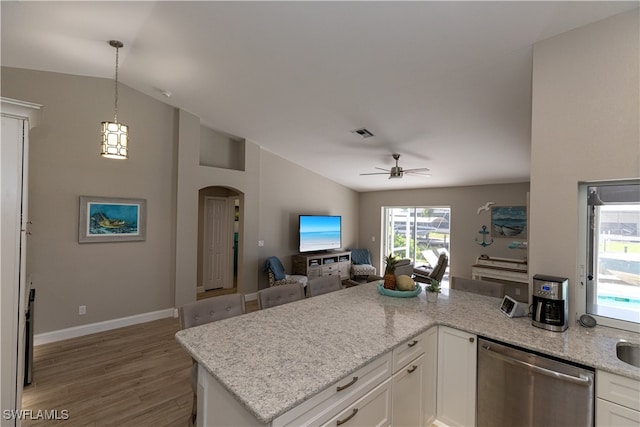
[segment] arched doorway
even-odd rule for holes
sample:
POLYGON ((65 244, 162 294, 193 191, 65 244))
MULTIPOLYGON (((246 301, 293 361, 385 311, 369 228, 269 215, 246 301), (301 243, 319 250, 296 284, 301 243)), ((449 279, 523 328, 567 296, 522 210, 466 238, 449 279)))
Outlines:
POLYGON ((234 189, 217 186, 210 186, 199 190, 198 215, 198 235, 197 290, 198 298, 237 291, 239 265, 241 261, 241 246, 243 194, 234 189))

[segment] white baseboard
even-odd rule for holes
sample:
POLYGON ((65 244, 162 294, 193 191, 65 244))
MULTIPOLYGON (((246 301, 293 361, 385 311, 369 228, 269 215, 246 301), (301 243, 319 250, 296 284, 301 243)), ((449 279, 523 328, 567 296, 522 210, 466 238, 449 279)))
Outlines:
POLYGON ((177 310, 173 308, 161 310, 95 323, 48 332, 34 335, 34 346, 45 344, 105 331, 161 319, 169 317, 177 317, 177 310))

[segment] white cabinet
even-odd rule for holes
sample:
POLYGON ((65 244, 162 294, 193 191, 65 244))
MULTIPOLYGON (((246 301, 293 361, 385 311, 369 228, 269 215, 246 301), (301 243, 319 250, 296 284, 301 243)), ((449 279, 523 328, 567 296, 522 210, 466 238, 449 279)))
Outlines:
MULTIPOLYGON (((322 425, 363 426, 429 426, 436 418, 436 394, 438 327, 434 327, 407 341, 307 400, 271 421, 271 427, 322 425)), ((263 425, 213 377, 204 369, 198 369, 198 426, 254 426, 263 425)))
MULTIPOLYGON (((26 257, 27 198, 28 136, 29 128, 34 125, 34 115, 41 106, 2 97, 2 133, 0 149, 0 179, 2 190, 0 201, 0 234, 1 238, 0 257, 0 275, 2 286, 0 293, 1 336, 0 343, 0 407, 4 410, 20 410, 24 368, 24 335, 25 323, 26 273, 25 263, 26 257)), ((15 420, 2 418, 2 426, 15 425, 15 420)))
MULTIPOLYGON (((392 356, 389 352, 369 363, 352 374, 271 421, 271 426, 295 426, 324 425, 330 422, 342 421, 341 425, 379 425, 365 422, 373 419, 387 419, 382 425, 389 425, 391 417, 391 390, 392 356)), ((198 427, 209 426, 256 426, 263 425, 213 377, 203 368, 198 370, 198 412, 197 423, 198 427)))
POLYGON ((360 399, 340 413, 327 421, 323 426, 342 426, 346 427, 353 426, 389 426, 391 419, 391 392, 392 394, 391 379, 387 380, 368 393, 360 399))
POLYGON ((423 425, 424 401, 425 392, 423 379, 424 377, 424 355, 421 355, 398 372, 393 375, 393 409, 392 426, 397 427, 403 426, 412 427, 423 425))
POLYGON ((393 364, 394 368, 393 383, 393 397, 392 426, 428 426, 435 419, 436 409, 437 343, 437 327, 434 327, 395 348, 393 352, 393 364))
POLYGON ((444 326, 438 326, 438 367, 437 390, 437 419, 450 426, 475 426, 476 391, 476 359, 477 340, 475 335, 444 326))
POLYGON ((640 412, 608 401, 597 397, 596 402, 596 427, 638 427, 640 424, 640 412))
POLYGON ((437 409, 437 388, 438 366, 438 327, 433 327, 424 334, 425 338, 425 346, 423 368, 423 387, 424 391, 423 404, 423 421, 422 425, 427 426, 431 426, 432 422, 436 419, 437 409))
POLYGON ((339 275, 342 280, 350 278, 351 262, 351 251, 344 252, 334 252, 319 254, 303 254, 293 255, 292 259, 293 269, 293 274, 300 275, 304 275, 311 279, 323 276, 334 275, 339 275))
POLYGON ((596 427, 610 427, 614 426, 618 427, 632 426, 637 427, 640 423, 640 381, 598 370, 596 373, 596 427))

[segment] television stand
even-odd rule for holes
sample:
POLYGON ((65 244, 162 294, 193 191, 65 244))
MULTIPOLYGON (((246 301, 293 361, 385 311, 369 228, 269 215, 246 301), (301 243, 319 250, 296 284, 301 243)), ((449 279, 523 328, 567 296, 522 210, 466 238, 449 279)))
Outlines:
POLYGON ((293 269, 293 274, 303 275, 307 276, 309 280, 323 276, 338 275, 343 280, 350 278, 351 264, 351 251, 334 251, 336 252, 318 253, 310 253, 293 255, 292 259, 293 269))

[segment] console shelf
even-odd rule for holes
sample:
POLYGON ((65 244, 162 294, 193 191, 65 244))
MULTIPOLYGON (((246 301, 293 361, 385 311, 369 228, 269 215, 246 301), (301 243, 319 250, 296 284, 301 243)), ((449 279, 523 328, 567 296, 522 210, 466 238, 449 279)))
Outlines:
POLYGON ((323 276, 334 275, 339 275, 342 280, 349 279, 351 266, 351 251, 337 251, 336 252, 301 254, 293 255, 293 274, 304 275, 311 279, 323 276))

